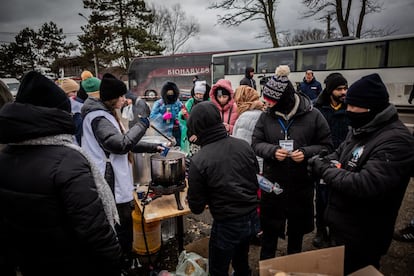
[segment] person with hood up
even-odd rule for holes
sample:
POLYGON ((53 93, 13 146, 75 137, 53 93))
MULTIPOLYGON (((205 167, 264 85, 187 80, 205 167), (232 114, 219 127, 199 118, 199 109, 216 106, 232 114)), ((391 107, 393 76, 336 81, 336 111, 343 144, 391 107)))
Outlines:
POLYGON ((372 265, 379 269, 381 256, 386 254, 392 239, 395 223, 414 165, 414 138, 405 125, 399 120, 397 110, 394 105, 389 103, 389 95, 385 85, 379 75, 375 73, 363 77, 349 87, 345 99, 349 121, 351 128, 344 142, 332 153, 324 157, 318 156, 309 160, 309 167, 312 174, 323 179, 330 190, 328 203, 325 213, 325 218, 329 227, 331 238, 335 245, 345 245, 344 276, 368 265, 372 265))
MULTIPOLYGON (((347 80, 339 73, 332 73, 327 76, 324 82, 326 86, 318 98, 314 106, 320 111, 327 121, 331 131, 334 149, 338 148, 339 146, 345 139, 349 129, 349 121, 346 112, 345 98, 348 86, 347 80)), ((324 218, 324 214, 327 204, 329 190, 327 184, 317 178, 316 183, 315 210, 316 211, 315 220, 317 231, 312 243, 315 247, 319 248, 330 245, 329 232, 324 218)))
POLYGON ((229 136, 222 122, 220 113, 216 106, 210 101, 205 101, 194 106, 187 122, 188 128, 187 134, 191 142, 198 144, 202 147, 192 158, 189 170, 188 181, 188 203, 192 212, 196 214, 202 213, 208 204, 213 220, 209 243, 209 275, 228 275, 230 261, 234 270, 234 275, 251 275, 248 263, 249 244, 251 236, 255 234, 254 223, 257 217, 256 208, 258 203, 257 194, 258 184, 256 175, 259 169, 255 154, 247 141, 229 136))
POLYGON ((191 90, 191 97, 185 104, 182 108, 178 116, 181 128, 181 150, 187 154, 190 157, 199 150, 199 146, 195 144, 189 143, 187 135, 187 120, 190 114, 192 109, 196 104, 209 100, 208 96, 211 88, 205 81, 195 81, 193 88, 191 90))
POLYGON ((152 107, 150 118, 153 124, 166 135, 175 138, 176 146, 180 147, 181 137, 181 131, 180 124, 178 119, 178 115, 182 108, 183 104, 179 99, 179 94, 180 92, 178 86, 173 82, 167 81, 161 89, 161 99, 155 101, 152 107))
POLYGON ((116 110, 121 108, 124 104, 127 91, 126 85, 111 74, 107 73, 103 75, 101 84, 99 89, 100 93, 100 98, 92 97, 88 97, 82 108, 83 126, 82 147, 96 164, 101 174, 105 176, 113 192, 120 219, 120 224, 115 225, 123 253, 123 268, 126 269, 131 265, 132 259, 131 255, 133 235, 131 208, 133 201, 133 179, 131 163, 132 157, 128 152, 161 152, 164 148, 154 143, 139 142, 149 126, 149 119, 143 117, 132 127, 127 132, 124 126, 123 126, 116 110))
POLYGON ((72 118, 70 101, 62 90, 54 82, 37 72, 31 71, 25 75, 19 88, 15 102, 6 104, 0 111, 0 143, 8 144, 0 153, 0 219, 1 223, 0 238, 1 250, 6 253, 6 261, 19 267, 22 275, 107 275, 120 275, 121 249, 113 225, 119 221, 117 210, 110 189, 94 163, 83 150, 73 143, 75 128, 72 118))
POLYGON ((254 75, 254 68, 252 67, 247 67, 245 70, 245 77, 241 80, 239 84, 242 85, 247 85, 256 90, 256 83, 253 77, 254 75))
POLYGON ((302 82, 299 85, 299 91, 303 93, 309 97, 313 103, 317 100, 318 97, 322 90, 322 87, 320 82, 315 79, 314 73, 311 69, 307 69, 309 70, 306 70, 305 75, 302 82))
POLYGON ((232 135, 234 125, 239 115, 237 110, 237 106, 233 99, 234 93, 230 81, 225 79, 220 79, 213 86, 210 91, 209 95, 210 99, 217 107, 219 109, 222 121, 228 133, 232 135))
POLYGON ((326 120, 318 110, 314 109, 309 98, 302 94, 296 93, 293 86, 288 77, 290 70, 288 66, 282 65, 277 68, 274 76, 266 83, 263 93, 263 97, 268 107, 266 111, 258 119, 252 137, 252 145, 257 155, 264 159, 263 170, 263 176, 273 182, 277 182, 283 190, 282 194, 269 193, 262 191, 260 206, 261 210, 262 244, 260 255, 261 260, 275 257, 279 237, 284 239, 286 233, 288 237, 287 253, 291 254, 301 252, 304 234, 311 232, 314 227, 314 181, 307 173, 307 159, 317 154, 322 150, 332 151, 332 145, 329 126, 326 120))

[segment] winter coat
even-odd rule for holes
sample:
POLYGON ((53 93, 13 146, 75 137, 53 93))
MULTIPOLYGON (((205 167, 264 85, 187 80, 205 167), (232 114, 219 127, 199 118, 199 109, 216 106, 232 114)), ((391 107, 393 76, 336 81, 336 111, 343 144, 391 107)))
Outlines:
POLYGON ((82 108, 83 126, 82 147, 95 162, 102 174, 105 175, 106 159, 105 151, 109 154, 109 158, 113 168, 115 176, 115 199, 117 204, 121 203, 125 203, 133 200, 133 182, 131 165, 128 160, 128 152, 157 152, 157 144, 151 144, 142 142, 138 143, 145 133, 147 128, 140 120, 138 122, 124 134, 123 134, 117 121, 100 99, 89 97, 85 102, 82 108))
POLYGON ((233 136, 244 140, 250 144, 251 144, 252 140, 252 137, 253 133, 256 123, 263 112, 263 111, 259 110, 255 109, 257 110, 248 110, 242 113, 237 119, 233 129, 233 136))
MULTIPOLYGON (((284 191, 279 196, 272 193, 262 193, 261 204, 261 217, 276 228, 282 224, 287 218, 291 227, 302 233, 312 232, 314 223, 313 208, 314 182, 311 177, 307 175, 307 159, 318 153, 323 149, 332 150, 332 145, 329 127, 325 119, 319 111, 313 108, 311 102, 306 96, 299 94, 294 94, 295 98, 297 111, 289 121, 290 125, 288 132, 287 138, 294 140, 294 150, 299 149, 303 151, 305 158, 302 162, 298 163, 289 158, 279 162, 275 157, 276 150, 280 148, 279 141, 286 139, 281 124, 282 121, 286 127, 288 124, 279 113, 268 110, 261 115, 253 132, 252 143, 253 148, 258 156, 264 158, 263 171, 264 176, 273 182, 277 182, 284 191)), ((284 233, 278 233, 280 237, 284 237, 284 233)))
POLYGON ((320 111, 327 121, 330 127, 333 144, 335 149, 339 147, 339 146, 345 139, 349 130, 349 120, 346 114, 346 109, 347 107, 345 103, 342 103, 340 109, 336 110, 331 106, 330 102, 329 95, 325 96, 326 90, 324 90, 317 100, 314 106, 320 111))
POLYGON ((237 106, 234 100, 234 92, 231 86, 230 80, 221 79, 211 88, 209 96, 211 101, 217 106, 220 112, 223 123, 227 124, 229 128, 228 132, 232 135, 234 125, 239 115, 237 111, 237 106), (220 87, 224 88, 230 92, 230 98, 227 104, 223 106, 221 106, 216 97, 217 95, 217 89, 220 87))
POLYGON ((76 130, 75 134, 75 138, 76 144, 80 146, 81 145, 82 129, 82 122, 81 109, 83 105, 83 100, 77 97, 73 98, 70 98, 71 107, 71 111, 73 115, 73 119, 75 126, 76 130))
MULTIPOLYGON (((98 195, 89 163, 78 151, 62 146, 28 145, 10 145, 0 152, 0 223, 0 243, 7 255, 8 260, 20 267, 23 275, 117 275, 121 251, 115 232, 108 222, 98 195)), ((75 129, 70 114, 60 109, 41 107, 14 102, 0 110, 0 143, 14 143, 59 134, 74 134, 75 129)))
POLYGON ((258 165, 255 154, 249 144, 243 140, 229 136, 221 123, 217 113, 217 124, 212 127, 208 127, 204 115, 209 112, 215 106, 210 103, 203 104, 204 114, 191 114, 190 120, 196 121, 197 126, 189 124, 189 129, 190 133, 195 133, 199 138, 201 142, 201 149, 193 156, 189 170, 188 183, 189 187, 188 192, 188 201, 191 211, 196 214, 202 213, 207 205, 214 219, 218 221, 240 217, 248 214, 254 211, 258 205, 257 194, 258 184, 256 176, 258 172, 258 165), (207 130, 203 133, 197 133, 194 129, 207 130))
POLYGON ((314 102, 322 91, 322 87, 320 82, 316 80, 315 76, 311 81, 312 82, 307 82, 305 78, 303 80, 300 84, 299 87, 299 91, 300 91, 306 95, 314 102))
POLYGON ((241 79, 239 84, 242 85, 247 85, 255 89, 256 91, 256 83, 254 79, 250 76, 250 72, 252 72, 255 70, 251 67, 247 67, 245 71, 245 76, 242 80, 241 79))
POLYGON ((155 101, 152 107, 150 117, 151 122, 161 131, 166 135, 175 137, 178 146, 180 146, 181 136, 181 131, 178 119, 178 115, 181 110, 183 103, 179 99, 179 95, 180 91, 176 84, 172 82, 168 82, 163 85, 161 92, 161 99, 155 101), (167 98, 167 90, 174 90, 174 100, 170 102, 167 98), (171 113, 171 119, 166 120, 162 117, 167 111, 168 109, 171 113))
POLYGON ((414 166, 414 138, 398 117, 396 108, 392 104, 375 117, 373 121, 358 129, 350 131, 346 139, 337 150, 327 157, 332 160, 338 160, 341 164, 341 169, 329 168, 323 172, 322 177, 329 186, 331 191, 325 216, 329 225, 345 237, 345 245, 349 244, 354 247, 362 246, 380 254, 386 254, 392 238, 394 226, 405 191, 410 179, 410 174, 414 166))

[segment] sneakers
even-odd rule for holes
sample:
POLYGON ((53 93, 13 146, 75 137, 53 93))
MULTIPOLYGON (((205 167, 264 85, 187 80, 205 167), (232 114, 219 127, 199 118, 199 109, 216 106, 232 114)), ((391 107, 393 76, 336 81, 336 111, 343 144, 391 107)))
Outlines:
POLYGON ((405 242, 414 242, 414 226, 411 222, 409 225, 404 228, 396 231, 393 235, 393 239, 398 241, 405 242))

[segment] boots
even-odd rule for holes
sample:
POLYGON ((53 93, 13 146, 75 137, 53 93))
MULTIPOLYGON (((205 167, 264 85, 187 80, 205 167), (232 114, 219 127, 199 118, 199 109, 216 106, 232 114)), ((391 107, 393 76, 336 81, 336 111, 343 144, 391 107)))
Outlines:
POLYGON ((330 240, 328 232, 325 226, 322 228, 318 228, 315 236, 312 241, 313 246, 317 248, 322 248, 331 246, 330 245, 330 240))

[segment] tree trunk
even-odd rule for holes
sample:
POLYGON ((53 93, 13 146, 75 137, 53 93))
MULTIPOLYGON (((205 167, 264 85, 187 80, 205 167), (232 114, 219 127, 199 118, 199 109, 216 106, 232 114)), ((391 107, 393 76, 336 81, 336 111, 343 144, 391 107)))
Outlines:
POLYGON ((359 38, 361 37, 361 32, 365 15, 366 15, 366 12, 367 0, 362 0, 361 9, 360 11, 358 23, 356 33, 356 37, 359 38))

